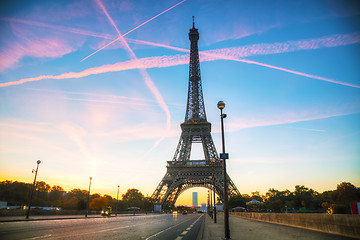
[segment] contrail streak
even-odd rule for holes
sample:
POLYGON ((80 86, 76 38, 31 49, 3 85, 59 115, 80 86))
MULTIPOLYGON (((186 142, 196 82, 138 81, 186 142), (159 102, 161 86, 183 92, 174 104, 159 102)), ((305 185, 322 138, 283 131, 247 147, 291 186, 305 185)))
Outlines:
MULTIPOLYGON (((360 88, 359 85, 353 84, 313 75, 262 63, 244 59, 242 57, 280 53, 312 49, 318 49, 324 47, 337 47, 360 42, 360 33, 350 33, 352 34, 336 35, 332 35, 320 38, 314 39, 287 42, 283 43, 263 44, 256 44, 248 46, 229 48, 218 49, 199 52, 201 61, 210 61, 222 59, 236 61, 253 64, 278 70, 310 78, 329 82, 351 87, 360 88)), ((173 56, 158 56, 138 59, 92 68, 76 73, 72 72, 68 73, 64 73, 56 76, 48 75, 30 78, 26 78, 15 81, 3 83, 0 83, 0 87, 5 87, 13 85, 17 85, 28 82, 46 79, 57 79, 80 78, 95 74, 98 74, 108 72, 114 72, 139 68, 158 68, 167 67, 185 64, 188 64, 188 55, 175 55, 173 56)), ((132 39, 127 40, 131 42, 161 47, 183 52, 189 52, 189 50, 177 47, 168 46, 168 45, 132 39)))
POLYGON ((130 42, 138 44, 148 45, 153 46, 165 48, 182 52, 190 52, 190 50, 182 48, 170 46, 168 45, 157 43, 146 41, 134 39, 126 38, 127 41, 130 42))
MULTIPOLYGON (((115 72, 134 69, 141 68, 161 68, 181 65, 188 64, 188 55, 176 55, 172 56, 158 56, 126 61, 113 64, 105 65, 98 67, 90 68, 80 72, 73 72, 65 73, 58 75, 44 75, 36 77, 29 78, 25 78, 15 81, 10 82, 0 83, 0 87, 4 87, 23 84, 23 83, 37 81, 47 79, 61 79, 80 78, 92 75, 104 73, 109 72, 115 72)), ((317 76, 299 72, 291 70, 257 62, 249 60, 241 59, 208 53, 200 52, 201 58, 200 57, 201 62, 217 60, 221 59, 230 60, 254 64, 299 75, 311 78, 325 81, 347 86, 351 87, 360 88, 360 86, 355 84, 351 84, 317 76)))
MULTIPOLYGON (((170 129, 171 125, 171 117, 170 112, 161 94, 145 69, 141 68, 139 68, 141 74, 144 80, 146 85, 154 96, 160 106, 164 111, 166 115, 166 127, 167 131, 170 129)), ((138 61, 137 57, 128 44, 124 38, 123 38, 121 33, 108 13, 105 7, 100 0, 96 0, 97 3, 103 11, 112 25, 113 25, 117 32, 119 36, 120 36, 119 41, 121 41, 126 48, 130 55, 132 59, 138 61)))
POLYGON ((231 57, 215 55, 216 54, 203 53, 206 55, 224 59, 230 60, 247 63, 249 64, 253 64, 265 67, 283 71, 302 76, 310 78, 316 79, 333 83, 342 85, 356 88, 360 88, 360 86, 358 85, 344 82, 318 76, 300 72, 284 68, 258 62, 250 60, 243 59, 231 57))
POLYGON ((37 81, 47 79, 61 79, 80 78, 92 75, 104 73, 109 72, 115 72, 134 69, 141 68, 159 68, 180 65, 188 63, 188 55, 177 55, 175 56, 151 57, 134 60, 130 60, 125 62, 121 62, 113 64, 105 65, 99 67, 89 68, 80 72, 73 72, 65 73, 58 75, 44 75, 36 77, 28 78, 24 78, 17 81, 8 82, 0 83, 0 87, 4 87, 23 84, 23 83, 37 81))
POLYGON ((110 45, 116 41, 119 40, 128 34, 142 26, 147 23, 158 17, 163 14, 175 7, 186 1, 187 0, 182 0, 182 1, 167 9, 155 16, 149 19, 131 30, 122 35, 121 35, 116 39, 105 45, 91 54, 84 58, 79 62, 81 62, 85 60, 96 53, 110 45))
MULTIPOLYGON (((198 52, 201 55, 210 57, 217 59, 231 60, 251 64, 257 65, 282 71, 306 77, 338 84, 351 87, 360 88, 359 85, 343 82, 323 77, 300 72, 259 62, 244 59, 238 57, 244 57, 254 55, 262 55, 279 53, 310 49, 317 49, 323 47, 333 47, 351 44, 360 42, 360 33, 352 33, 354 34, 340 35, 334 35, 316 39, 297 41, 291 41, 286 43, 264 44, 257 44, 247 47, 228 48, 198 52)), ((131 41, 137 43, 161 47, 184 52, 189 52, 189 50, 181 48, 169 46, 167 45, 132 39, 131 41)))
MULTIPOLYGON (((314 39, 295 41, 291 41, 283 43, 263 44, 256 44, 248 46, 228 48, 198 52, 202 55, 210 56, 216 59, 224 59, 254 64, 306 77, 320 80, 342 85, 358 88, 360 87, 357 85, 343 82, 331 79, 304 73, 275 66, 238 58, 256 55, 263 55, 289 52, 301 50, 316 49, 324 47, 333 47, 351 44, 360 42, 360 33, 351 33, 342 35, 338 34, 320 38, 314 39)), ((59 26, 51 25, 43 23, 13 18, 0 17, 1 20, 15 22, 43 27, 61 31, 90 36, 108 39, 112 39, 111 35, 103 34, 99 34, 84 30, 59 26)), ((183 52, 188 52, 190 50, 157 43, 133 39, 126 39, 130 42, 166 48, 183 52)), ((23 83, 20 79, 19 81, 10 82, 11 84, 7 85, 7 83, 0 83, 0 87, 15 85, 23 83)), ((56 78, 53 76, 42 76, 43 78, 30 78, 25 82, 51 78, 56 78)))

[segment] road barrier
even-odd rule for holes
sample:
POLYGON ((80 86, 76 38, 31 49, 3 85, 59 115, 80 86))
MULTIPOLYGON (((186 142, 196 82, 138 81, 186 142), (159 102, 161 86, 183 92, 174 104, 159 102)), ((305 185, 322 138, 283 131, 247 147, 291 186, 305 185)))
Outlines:
POLYGON ((305 213, 301 214, 291 213, 267 213, 245 212, 232 212, 231 215, 234 216, 250 219, 279 224, 286 225, 314 230, 329 233, 358 238, 360 239, 360 215, 338 214, 309 214, 305 213))

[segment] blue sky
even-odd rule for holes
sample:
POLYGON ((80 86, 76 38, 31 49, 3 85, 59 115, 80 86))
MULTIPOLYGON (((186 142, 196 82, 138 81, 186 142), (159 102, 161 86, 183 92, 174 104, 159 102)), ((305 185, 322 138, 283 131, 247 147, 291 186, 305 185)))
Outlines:
MULTIPOLYGON (((293 190, 295 185, 305 185, 320 192, 336 188, 336 184, 347 181, 359 186, 360 158, 360 67, 360 9, 357 1, 195 1, 98 1, 12 1, 8 4, 1 2, 0 19, 0 170, 1 181, 7 179, 31 182, 33 178, 31 171, 39 158, 41 162, 38 179, 53 185, 61 185, 67 190, 78 188, 87 189, 89 176, 93 177, 92 191, 115 196, 118 184, 123 194, 129 188, 136 188, 150 196, 166 172, 166 161, 172 160, 180 134, 180 124, 184 119, 187 99, 189 50, 188 30, 192 27, 192 15, 200 34, 199 45, 204 98, 208 121, 212 122, 213 140, 220 151, 219 112, 215 104, 220 100, 225 100, 228 117, 225 122, 227 150, 230 154, 228 173, 242 194, 257 191, 264 195, 269 188, 293 190), (128 32, 127 35, 87 58, 91 54, 128 32)), ((191 191, 199 191, 199 202, 205 202, 205 189, 190 189, 179 197, 178 204, 191 204, 191 191)), ((202 158, 200 147, 194 146, 193 159, 202 158)))

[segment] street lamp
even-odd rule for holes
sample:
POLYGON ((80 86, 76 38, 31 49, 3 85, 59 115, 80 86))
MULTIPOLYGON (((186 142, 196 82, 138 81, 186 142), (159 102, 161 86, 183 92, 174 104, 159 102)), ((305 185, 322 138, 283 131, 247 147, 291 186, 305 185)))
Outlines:
POLYGON ((213 188, 213 215, 214 223, 218 222, 216 220, 216 198, 215 194, 216 190, 215 185, 215 178, 214 169, 215 159, 211 159, 212 165, 212 172, 213 188))
POLYGON ((88 196, 86 208, 85 217, 87 217, 88 213, 89 206, 90 194, 90 190, 92 177, 88 178, 90 179, 89 186, 88 196))
POLYGON ((221 113, 221 122, 222 142, 222 153, 220 154, 220 158, 223 159, 223 169, 222 167, 223 173, 223 186, 224 192, 223 190, 224 208, 224 213, 225 233, 225 239, 230 239, 229 218, 228 194, 227 178, 226 167, 226 159, 228 159, 228 153, 225 153, 225 147, 224 130, 223 119, 226 118, 226 114, 222 114, 224 113, 222 112, 225 107, 225 103, 223 101, 219 101, 216 106, 220 109, 221 113))
POLYGON ((208 190, 207 201, 207 215, 208 213, 211 218, 210 207, 210 203, 211 195, 210 190, 208 190))
POLYGON ((116 209, 115 216, 117 216, 117 211, 118 203, 119 189, 119 184, 118 186, 117 194, 117 198, 116 209))
POLYGON ((42 162, 39 160, 37 160, 37 165, 36 169, 37 170, 32 170, 33 173, 35 171, 35 175, 33 184, 30 194, 29 202, 26 216, 26 219, 30 218, 29 217, 31 207, 31 203, 33 195, 34 189, 35 191, 36 183, 36 179, 38 171, 39 164, 42 162))
POLYGON ((148 195, 148 193, 144 202, 144 206, 146 215, 147 215, 147 204, 149 200, 148 195))

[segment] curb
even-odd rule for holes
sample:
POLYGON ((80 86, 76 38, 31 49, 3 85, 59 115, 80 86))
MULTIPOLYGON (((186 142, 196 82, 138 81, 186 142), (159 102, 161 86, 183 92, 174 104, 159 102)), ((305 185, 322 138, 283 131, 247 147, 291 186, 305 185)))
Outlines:
POLYGON ((98 218, 102 218, 100 217, 86 217, 67 217, 63 218, 38 218, 22 219, 4 219, 6 220, 0 219, 0 222, 16 222, 33 221, 37 221, 54 220, 61 220, 78 219, 85 219, 98 218))
MULTIPOLYGON (((17 216, 20 218, 6 219, 1 219, 2 218, 7 218, 5 217, 0 217, 0 224, 2 222, 17 222, 32 221, 36 221, 55 220, 60 220, 79 219, 91 219, 104 218, 108 218, 98 215, 100 216, 95 215, 91 215, 88 217, 83 216, 79 215, 80 216, 59 217, 41 218, 32 218, 26 219, 25 216, 17 216)), ((115 218, 119 217, 130 216, 126 214, 122 215, 118 214, 118 216, 111 216, 111 218, 115 218)), ((143 216, 141 215, 134 215, 137 216, 143 216)), ((13 216, 8 216, 11 217, 15 217, 13 216)), ((132 214, 130 215, 132 216, 133 216, 132 214)))

